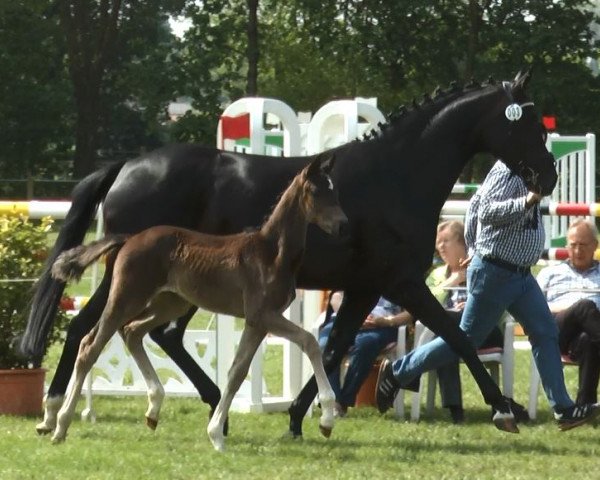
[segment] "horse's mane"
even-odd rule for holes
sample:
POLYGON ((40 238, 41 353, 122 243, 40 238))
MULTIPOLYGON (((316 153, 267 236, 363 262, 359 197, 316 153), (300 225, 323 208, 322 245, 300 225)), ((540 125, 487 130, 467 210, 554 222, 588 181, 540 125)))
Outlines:
POLYGON ((386 137, 393 130, 401 129, 405 131, 406 135, 410 136, 419 132, 430 122, 432 116, 460 98, 464 98, 476 92, 483 92, 489 87, 494 86, 498 83, 491 77, 484 83, 480 83, 473 79, 467 84, 462 86, 456 81, 451 82, 447 89, 443 89, 438 85, 431 95, 427 93, 422 96, 421 102, 414 98, 411 105, 407 106, 403 104, 387 115, 388 123, 379 123, 377 127, 364 134, 362 138, 356 141, 365 142, 386 137))

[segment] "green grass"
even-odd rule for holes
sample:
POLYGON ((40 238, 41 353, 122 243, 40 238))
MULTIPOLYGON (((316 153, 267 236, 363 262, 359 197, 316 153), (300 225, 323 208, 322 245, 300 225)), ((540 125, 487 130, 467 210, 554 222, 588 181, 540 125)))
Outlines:
MULTIPOLYGON (((540 415, 535 424, 522 426, 520 435, 505 434, 495 429, 469 375, 463 370, 464 399, 468 419, 462 427, 450 424, 446 410, 437 407, 432 417, 423 417, 419 424, 395 420, 390 413, 382 417, 371 407, 351 409, 348 417, 337 422, 332 437, 327 440, 318 434, 318 415, 304 421, 304 441, 285 439, 288 418, 286 414, 247 414, 231 413, 231 429, 224 455, 214 452, 206 436, 208 408, 197 399, 166 398, 158 428, 155 433, 144 427, 143 416, 147 402, 143 396, 122 398, 95 397, 97 423, 91 424, 75 419, 65 444, 53 446, 48 437, 38 437, 35 432, 36 418, 0 417, 0 479, 113 479, 150 478, 169 479, 258 478, 263 479, 316 478, 364 479, 395 478, 418 479, 535 479, 596 478, 600 451, 600 428, 587 426, 564 433, 559 432, 550 415, 545 400, 540 398, 540 415)), ((517 355, 515 396, 522 404, 527 399, 530 353, 519 351, 517 355)), ((569 390, 574 391, 577 372, 575 368, 565 368, 569 390)))
MULTIPOLYGON (((419 424, 396 420, 390 413, 382 417, 371 407, 351 409, 348 417, 337 422, 332 437, 326 440, 318 432, 318 414, 304 421, 304 439, 300 441, 286 438, 288 414, 239 414, 232 411, 230 433, 224 455, 214 452, 206 435, 208 408, 196 398, 165 398, 158 431, 153 432, 144 426, 145 397, 95 397, 94 406, 98 421, 93 425, 75 418, 65 444, 53 446, 48 437, 37 437, 34 426, 40 419, 0 416, 0 480, 43 479, 232 479, 321 479, 535 479, 596 478, 600 451, 600 428, 587 426, 564 433, 559 432, 549 413, 547 403, 540 393, 538 420, 534 424, 521 426, 521 434, 513 435, 499 432, 490 423, 489 414, 470 376, 463 367, 463 388, 467 420, 463 426, 454 426, 448 420, 448 413, 438 406, 431 417, 423 416, 419 424)), ((268 389, 274 394, 280 393, 281 373, 281 350, 269 347, 265 362, 265 373, 268 389)), ((515 397, 521 403, 527 402, 530 361, 530 353, 517 351, 515 397)), ((47 357, 45 365, 51 378, 60 353, 59 347, 52 347, 47 357)), ((89 278, 81 283, 69 286, 70 295, 88 295, 90 290, 89 278)), ((568 390, 575 392, 577 369, 565 368, 568 390)), ((193 319, 193 328, 205 328, 209 320, 205 314, 193 319)))

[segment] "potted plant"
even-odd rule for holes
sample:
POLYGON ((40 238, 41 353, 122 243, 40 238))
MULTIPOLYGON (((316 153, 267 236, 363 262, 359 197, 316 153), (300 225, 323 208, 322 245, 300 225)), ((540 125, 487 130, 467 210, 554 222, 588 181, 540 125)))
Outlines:
MULTIPOLYGON (((32 286, 43 265, 47 250, 47 235, 53 222, 49 217, 35 223, 23 216, 0 216, 0 414, 37 414, 41 412, 44 386, 45 370, 37 365, 33 365, 19 356, 15 350, 15 341, 25 329, 27 316, 28 304, 32 294, 32 286)), ((50 335, 49 344, 58 339, 61 332, 66 323, 66 316, 61 312, 50 335)))

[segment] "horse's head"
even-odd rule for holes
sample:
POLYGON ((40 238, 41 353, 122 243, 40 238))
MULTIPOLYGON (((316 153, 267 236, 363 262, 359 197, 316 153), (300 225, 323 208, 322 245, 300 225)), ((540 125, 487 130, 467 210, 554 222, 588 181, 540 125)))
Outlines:
POLYGON ((335 235, 339 235, 343 233, 347 226, 348 220, 339 203, 337 188, 332 181, 330 174, 333 168, 335 157, 331 154, 321 154, 309 165, 304 170, 302 178, 304 190, 303 202, 308 215, 309 221, 316 224, 326 232, 335 235))
POLYGON ((512 82, 503 82, 500 88, 499 102, 493 112, 491 122, 485 122, 482 133, 483 138, 491 153, 505 163, 515 173, 522 177, 530 191, 546 195, 550 194, 554 188, 557 181, 557 175, 554 158, 545 146, 546 132, 534 108, 534 104, 527 94, 526 89, 531 76, 530 70, 523 74, 520 71, 512 82))

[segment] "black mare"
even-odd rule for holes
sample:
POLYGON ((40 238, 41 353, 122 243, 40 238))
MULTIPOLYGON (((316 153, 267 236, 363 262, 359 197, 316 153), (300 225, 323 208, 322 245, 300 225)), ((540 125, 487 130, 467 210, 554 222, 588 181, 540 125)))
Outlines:
MULTIPOLYGON (((328 372, 338 365, 366 316, 381 295, 404 307, 445 340, 464 359, 477 382, 486 402, 501 412, 510 413, 507 401, 480 362, 466 336, 446 315, 425 284, 424 275, 431 264, 436 228, 442 207, 466 162, 476 153, 485 152, 499 158, 524 179, 530 189, 548 195, 558 181, 553 158, 544 146, 544 130, 525 90, 531 74, 518 74, 514 81, 452 88, 425 98, 421 104, 408 110, 402 108, 376 136, 335 148, 337 160, 331 179, 338 185, 341 204, 349 219, 349 235, 337 240, 313 228, 309 230, 306 250, 296 282, 300 288, 344 290, 345 295, 323 356, 328 372)), ((39 362, 64 286, 51 278, 48 271, 59 253, 81 243, 98 205, 103 202, 106 233, 132 233, 160 223, 179 226, 215 234, 229 234, 260 225, 288 183, 313 157, 279 158, 226 152, 194 145, 173 145, 131 161, 114 164, 83 179, 73 192, 73 203, 35 294, 27 328, 21 343, 22 351, 39 362)), ((56 414, 71 375, 80 340, 98 320, 106 302, 111 275, 110 261, 105 276, 88 304, 70 324, 64 349, 46 400, 46 415, 37 432, 46 433, 55 428, 56 414)), ((152 331, 152 336, 194 383, 204 401, 216 408, 221 392, 183 349, 181 338, 191 315, 191 311, 169 328, 152 331)), ((314 375, 289 408, 291 433, 296 436, 302 434, 302 419, 317 391, 314 375)))

